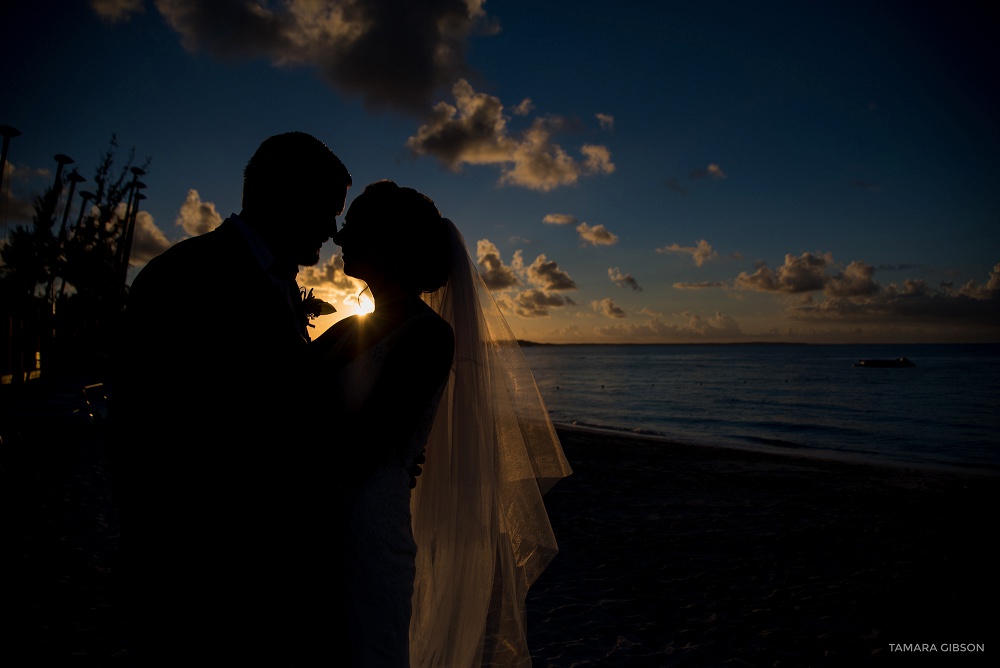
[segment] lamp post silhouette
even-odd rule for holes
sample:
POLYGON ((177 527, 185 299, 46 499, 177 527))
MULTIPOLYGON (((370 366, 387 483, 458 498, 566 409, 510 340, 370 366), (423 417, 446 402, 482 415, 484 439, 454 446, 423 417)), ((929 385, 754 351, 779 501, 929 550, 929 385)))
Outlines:
POLYGON ((73 227, 74 234, 79 228, 86 210, 86 203, 89 201, 96 201, 96 194, 88 191, 81 191, 81 201, 80 208, 77 220, 73 227))
MULTIPOLYGON (((9 374, 10 382, 23 382, 23 361, 20 346, 15 346, 15 330, 20 331, 20 324, 15 328, 15 318, 13 314, 7 312, 7 308, 2 308, 2 326, 6 330, 5 341, 4 359, 0 363, 0 371, 6 383, 9 374)), ((10 139, 21 134, 17 129, 3 124, 0 128, 0 135, 3 139, 0 154, 0 196, 4 193, 3 187, 5 176, 10 139)), ((7 228, 6 215, 4 215, 4 239, 7 235, 7 228)), ((6 206, 6 199, 4 195, 3 199, 6 206)))
MULTIPOLYGON (((66 224, 71 206, 76 184, 86 181, 86 178, 81 176, 75 169, 68 174, 67 179, 70 183, 70 186, 63 212, 57 245, 57 252, 60 257, 63 255, 67 238, 66 224)), ((50 277, 50 281, 48 289, 48 294, 54 306, 57 300, 54 289, 54 285, 56 277, 54 270, 50 277)), ((65 276, 62 276, 62 287, 66 284, 65 276)), ((61 287, 59 296, 63 295, 63 290, 61 287)))
POLYGON ((4 125, 0 127, 0 134, 3 138, 2 147, 2 153, 0 153, 0 192, 2 192, 2 188, 5 176, 6 163, 8 154, 10 139, 21 135, 20 131, 8 125, 4 125))
MULTIPOLYGON (((73 236, 76 236, 81 226, 83 218, 86 212, 86 205, 88 201, 96 201, 98 196, 94 193, 89 191, 80 191, 81 201, 78 217, 72 228, 73 236)), ((66 280, 64 278, 60 286, 59 294, 57 299, 61 299, 64 294, 66 286, 66 280)))
MULTIPOLYGON (((55 344, 57 323, 56 316, 56 303, 54 292, 55 273, 61 251, 61 244, 57 244, 45 258, 49 263, 49 282, 46 287, 44 297, 48 305, 48 315, 40 322, 45 339, 39 342, 39 349, 36 353, 36 371, 40 370, 38 366, 41 352, 45 351, 52 352, 58 357, 59 353, 55 344)), ((52 209, 50 214, 54 219, 56 212, 56 206, 61 195, 63 186, 62 177, 64 166, 75 161, 65 154, 57 154, 53 157, 57 163, 57 167, 51 192, 52 196, 52 209)))
POLYGON ((137 215, 140 201, 147 198, 141 192, 136 194, 127 232, 124 260, 126 268, 129 261, 134 238, 134 234, 137 221, 137 215))
MULTIPOLYGON (((0 134, 3 138, 2 145, 2 153, 0 153, 0 196, 3 196, 4 206, 6 212, 6 197, 3 190, 10 139, 21 135, 20 131, 8 125, 4 125, 0 127, 0 134)), ((6 238, 7 232, 7 224, 6 215, 4 215, 4 238, 6 238)))
POLYGON ((54 189, 61 194, 62 190, 62 181, 61 177, 63 171, 64 165, 73 163, 75 161, 68 156, 63 154, 57 154, 53 157, 57 161, 57 166, 54 183, 54 189))
MULTIPOLYGON (((131 241, 130 227, 133 216, 132 214, 133 204, 140 189, 145 188, 145 184, 139 181, 139 177, 145 174, 144 170, 138 167, 132 167, 131 170, 133 177, 132 181, 128 184, 129 195, 127 200, 125 214, 123 220, 123 228, 119 240, 116 254, 118 263, 127 262, 127 257, 130 251, 125 244, 131 241)), ((123 276, 127 271, 127 263, 122 271, 123 276)))
POLYGON ((131 250, 139 205, 140 200, 147 198, 139 191, 147 186, 137 179, 146 173, 140 167, 134 167, 130 169, 134 176, 133 180, 130 185, 131 189, 129 200, 129 204, 126 209, 125 226, 119 252, 120 271, 118 283, 122 298, 124 298, 126 287, 131 250))
POLYGON ((70 183, 70 187, 62 218, 60 230, 60 244, 64 242, 66 237, 66 226, 68 215, 70 210, 75 189, 77 183, 81 183, 87 180, 84 176, 81 176, 74 168, 67 177, 70 183))

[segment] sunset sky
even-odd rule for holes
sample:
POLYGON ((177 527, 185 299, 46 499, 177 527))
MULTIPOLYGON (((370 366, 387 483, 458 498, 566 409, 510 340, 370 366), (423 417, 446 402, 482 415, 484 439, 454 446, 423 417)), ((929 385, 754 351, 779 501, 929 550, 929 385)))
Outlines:
MULTIPOLYGON (((347 203, 367 184, 384 177, 425 192, 459 226, 517 337, 546 342, 1000 342, 1000 150, 997 22, 970 2, 918 7, 911 2, 644 2, 453 0, 401 3, 388 0, 254 2, 249 0, 29 0, 4 3, 0 12, 2 71, 0 122, 22 133, 10 141, 3 207, 4 233, 31 218, 30 200, 52 182, 57 152, 70 156, 88 179, 114 132, 122 150, 152 157, 133 260, 136 267, 181 238, 204 232, 240 208, 242 167, 262 139, 289 130, 309 131, 343 159, 355 181, 347 203)), ((349 314, 361 286, 342 275, 336 244, 328 242, 321 266, 300 271, 299 281, 349 314)))

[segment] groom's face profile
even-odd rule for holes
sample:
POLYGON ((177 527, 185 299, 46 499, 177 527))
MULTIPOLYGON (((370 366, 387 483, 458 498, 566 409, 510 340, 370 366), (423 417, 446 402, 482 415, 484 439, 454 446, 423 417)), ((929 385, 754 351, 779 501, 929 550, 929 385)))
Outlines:
POLYGON ((280 266, 311 266, 318 264, 323 243, 336 235, 336 217, 343 212, 351 177, 341 161, 318 139, 303 132, 290 132, 270 137, 262 143, 244 168, 243 208, 240 215, 260 237, 274 255, 280 266))
POLYGON ((344 212, 348 187, 341 185, 335 185, 322 192, 313 192, 299 200, 299 206, 294 206, 289 216, 289 225, 292 238, 289 249, 296 263, 301 266, 313 266, 319 262, 321 249, 325 242, 337 234, 337 217, 344 212))

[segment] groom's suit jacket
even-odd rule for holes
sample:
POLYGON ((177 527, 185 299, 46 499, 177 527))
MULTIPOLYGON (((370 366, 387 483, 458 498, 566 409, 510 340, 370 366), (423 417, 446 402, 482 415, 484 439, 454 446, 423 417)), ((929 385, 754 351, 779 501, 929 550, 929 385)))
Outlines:
POLYGON ((287 615, 288 572, 297 569, 299 554, 312 554, 313 519, 316 462, 305 461, 299 428, 309 421, 297 413, 296 392, 308 341, 300 297, 292 293, 294 278, 282 289, 257 257, 232 218, 212 232, 180 242, 149 262, 134 279, 129 295, 111 400, 111 472, 124 535, 130 540, 141 570, 158 570, 155 582, 146 571, 139 575, 163 597, 188 598, 186 616, 202 614, 206 625, 228 624, 233 633, 249 635, 277 628, 275 615, 287 615))
POLYGON ((225 444, 250 438, 258 442, 263 434, 289 430, 290 398, 307 344, 303 316, 294 310, 302 301, 277 286, 266 268, 262 267, 232 218, 210 233, 180 242, 149 262, 133 281, 126 311, 118 379, 114 389, 124 426, 156 439, 182 438, 171 447, 190 449, 197 443, 214 451, 226 449, 225 444))

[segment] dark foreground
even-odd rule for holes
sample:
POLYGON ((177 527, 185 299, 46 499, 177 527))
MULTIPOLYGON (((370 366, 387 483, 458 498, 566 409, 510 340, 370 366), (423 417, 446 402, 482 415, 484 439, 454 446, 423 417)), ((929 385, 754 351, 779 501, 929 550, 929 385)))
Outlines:
POLYGON ((993 609, 998 595, 997 550, 993 540, 1000 479, 676 445, 634 438, 561 429, 562 443, 575 472, 549 492, 547 504, 561 552, 529 593, 530 643, 538 666, 852 666, 862 664, 929 665, 985 665, 988 654, 944 652, 944 645, 985 643, 995 655, 997 634, 993 609), (937 652, 902 652, 893 644, 935 644, 937 652))
MULTIPOLYGON (((574 473, 548 493, 547 503, 561 551, 528 595, 529 639, 535 666, 844 666, 873 663, 955 665, 985 664, 986 653, 944 653, 944 645, 985 643, 996 650, 992 609, 998 595, 993 513, 998 497, 997 478, 890 468, 682 446, 564 428, 559 430, 574 473), (893 649, 903 643, 933 644, 938 650, 917 654, 893 649)), ((82 415, 61 407, 22 409, 5 406, 2 455, 3 583, 2 665, 128 664, 128 641, 111 583, 118 528, 98 429, 82 415)))

